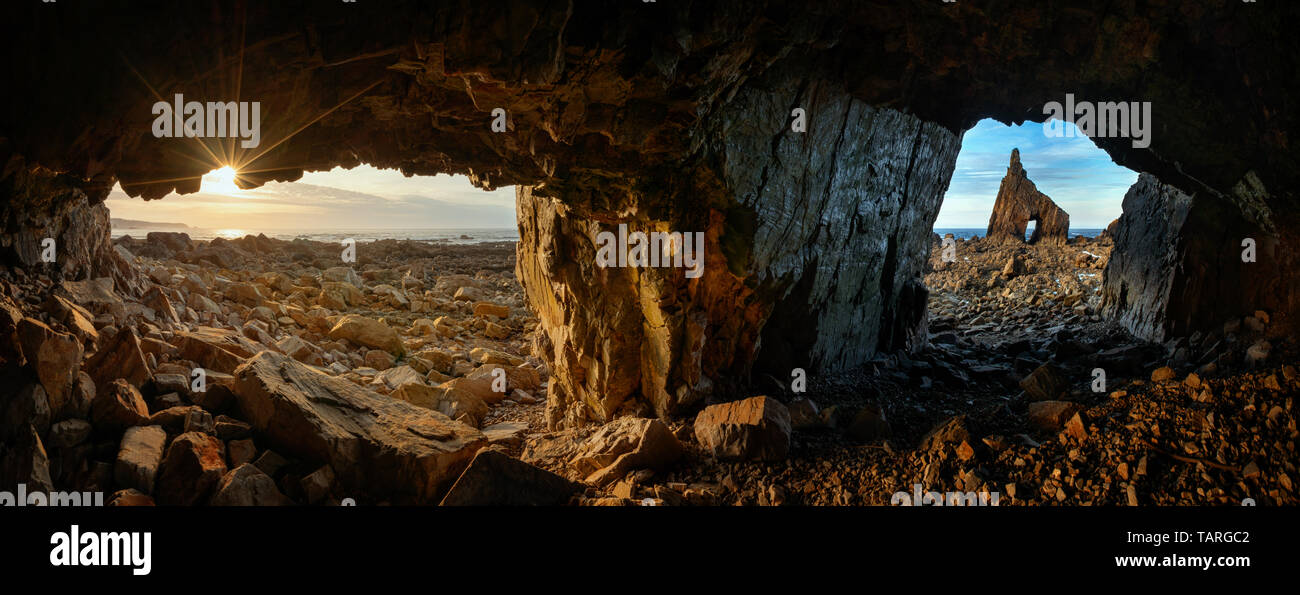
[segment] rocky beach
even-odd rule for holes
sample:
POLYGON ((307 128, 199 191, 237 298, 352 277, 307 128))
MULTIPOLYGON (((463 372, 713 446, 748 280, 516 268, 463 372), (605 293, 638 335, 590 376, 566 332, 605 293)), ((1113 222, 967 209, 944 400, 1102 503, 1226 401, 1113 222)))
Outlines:
POLYGON ((797 5, 781 2, 403 2, 211 3, 17 2, 2 22, 0 75, 16 92, 0 96, 0 500, 21 486, 30 493, 103 493, 112 505, 527 505, 889 505, 950 496, 992 505, 1296 505, 1297 330, 1300 326, 1300 161, 1288 140, 1297 136, 1295 3, 1237 2, 1037 3, 917 2, 797 5), (503 235, 405 235, 423 229, 505 228, 503 235), (982 237, 946 237, 935 229, 970 229, 992 212, 982 237), (124 226, 171 220, 170 228, 114 231, 109 209, 124 226))
POLYGON ((1263 311, 1212 333, 1162 344, 1138 341, 1100 315, 1101 277, 1114 244, 1111 237, 1034 244, 933 237, 927 270, 929 343, 921 349, 880 355, 858 370, 812 377, 805 392, 766 374, 758 397, 708 405, 694 415, 663 418, 629 416, 562 429, 547 421, 549 368, 535 352, 537 322, 516 279, 514 243, 450 245, 388 240, 355 245, 356 263, 344 263, 341 245, 257 237, 195 241, 179 232, 113 240, 116 275, 69 282, 11 267, 0 271, 0 356, 32 374, 8 379, 20 388, 8 404, 4 469, 34 489, 106 492, 109 504, 224 505, 340 504, 815 505, 889 504, 894 494, 920 484, 939 491, 998 493, 1000 504, 1173 504, 1294 503, 1296 373, 1291 342, 1268 337, 1269 316, 1263 311))

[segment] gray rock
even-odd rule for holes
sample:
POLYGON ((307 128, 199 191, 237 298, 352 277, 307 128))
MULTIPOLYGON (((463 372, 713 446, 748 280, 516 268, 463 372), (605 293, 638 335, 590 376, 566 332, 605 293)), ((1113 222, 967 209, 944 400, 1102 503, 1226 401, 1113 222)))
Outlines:
POLYGON ((114 480, 118 486, 135 488, 146 494, 152 494, 167 438, 166 430, 156 425, 129 427, 122 439, 114 468, 114 480))

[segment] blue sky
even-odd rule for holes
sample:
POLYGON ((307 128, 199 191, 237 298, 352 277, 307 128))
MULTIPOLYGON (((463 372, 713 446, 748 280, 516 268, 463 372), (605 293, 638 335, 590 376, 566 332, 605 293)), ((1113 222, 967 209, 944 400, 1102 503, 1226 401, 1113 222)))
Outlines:
POLYGON ((1022 162, 1031 181, 1069 214, 1072 228, 1102 228, 1120 215, 1123 196, 1136 181, 1138 174, 1114 163, 1107 154, 1075 130, 1075 137, 1051 138, 1044 135, 1042 124, 1029 122, 1019 126, 1006 126, 990 118, 980 122, 965 134, 953 177, 936 223, 935 228, 986 228, 1001 180, 1005 175, 1012 149, 1019 148, 1022 162))

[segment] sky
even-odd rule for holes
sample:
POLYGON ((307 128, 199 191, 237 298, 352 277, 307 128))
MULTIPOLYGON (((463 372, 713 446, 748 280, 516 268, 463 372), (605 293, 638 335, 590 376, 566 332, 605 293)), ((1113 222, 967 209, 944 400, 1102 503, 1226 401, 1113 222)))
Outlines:
POLYGON ((1008 126, 987 118, 965 133, 952 180, 934 228, 987 228, 1001 180, 1005 176, 1012 148, 1019 148, 1022 162, 1030 180, 1044 193, 1069 214, 1072 229, 1103 228, 1120 215, 1123 196, 1136 181, 1138 173, 1113 163, 1110 157, 1089 139, 1075 132, 1075 137, 1051 138, 1044 135, 1042 124, 1029 122, 1019 126, 1008 126))
POLYGON ((117 186, 105 201, 114 218, 166 223, 179 223, 206 229, 236 228, 255 232, 280 229, 309 230, 351 229, 474 228, 515 228, 514 187, 487 192, 472 186, 467 177, 446 175, 406 177, 397 170, 383 170, 364 165, 349 170, 338 168, 325 172, 307 172, 299 181, 286 183, 272 182, 255 189, 241 190, 234 186, 229 170, 209 173, 204 178, 199 192, 185 195, 170 194, 162 200, 148 201, 129 197, 117 186))
MULTIPOLYGON (((156 202, 127 197, 117 186, 105 202, 115 218, 181 224, 208 229, 237 229, 253 231, 290 230, 452 228, 516 228, 513 186, 488 193, 472 186, 466 177, 445 175, 407 177, 396 170, 383 170, 364 165, 348 170, 338 168, 325 172, 307 172, 299 181, 288 183, 271 182, 257 189, 239 190, 231 182, 229 170, 205 176, 199 193, 169 196, 156 202)), ((1069 213, 1072 228, 1103 228, 1120 214, 1123 195, 1136 180, 1137 173, 1117 165, 1085 136, 1050 138, 1044 135, 1041 124, 1029 123, 1011 128, 988 118, 965 133, 954 174, 936 222, 935 228, 985 228, 1013 148, 1019 148, 1023 164, 1035 185, 1069 213)))

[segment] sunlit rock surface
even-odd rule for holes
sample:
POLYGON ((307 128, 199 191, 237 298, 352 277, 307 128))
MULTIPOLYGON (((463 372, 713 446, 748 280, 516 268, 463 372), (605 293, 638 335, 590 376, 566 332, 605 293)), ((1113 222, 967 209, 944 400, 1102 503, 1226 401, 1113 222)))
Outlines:
MULTIPOLYGON (((1289 140, 1296 125, 1294 63, 1278 57, 1300 55, 1292 30, 1300 6, 1198 1, 1089 7, 1060 2, 1024 3, 989 12, 979 3, 904 2, 858 8, 776 2, 441 3, 187 4, 144 2, 129 4, 27 3, 1 25, 8 55, 0 73, 14 92, 0 96, 0 181, 3 261, 31 267, 35 242, 53 236, 62 246, 57 268, 77 278, 114 277, 121 291, 131 291, 95 208, 116 181, 133 197, 198 191, 201 174, 231 162, 241 168, 241 185, 298 179, 303 172, 367 163, 413 174, 460 173, 486 188, 520 185, 521 236, 519 271, 548 342, 540 351, 555 368, 557 412, 603 418, 625 411, 666 414, 729 393, 761 369, 783 378, 796 364, 814 370, 853 365, 876 351, 911 344, 924 321, 918 270, 963 131, 985 116, 1008 122, 1043 119, 1042 106, 1073 91, 1097 98, 1151 101, 1157 121, 1149 148, 1134 148, 1127 137, 1096 140, 1119 164, 1150 174, 1261 230, 1261 252, 1273 265, 1224 272, 1201 258, 1180 269, 1201 292, 1169 292, 1169 307, 1194 313, 1189 301, 1212 296, 1241 310, 1271 303, 1283 314, 1296 303, 1290 281, 1277 280, 1298 243, 1290 231, 1300 166, 1289 140), (677 270, 595 269, 590 257, 592 233, 622 223, 643 229, 705 232, 705 276, 689 281, 677 270), (258 101, 263 128, 256 148, 229 139, 155 138, 151 105, 179 94, 192 101, 258 101), (807 132, 790 131, 793 109, 804 109, 807 132), (505 113, 506 132, 490 128, 497 108, 505 113)), ((209 246, 212 259, 234 252, 209 246)))
POLYGON ((1036 187, 1021 164, 1019 150, 1013 149, 1007 171, 1000 185, 988 226, 986 237, 998 241, 1004 241, 1059 244, 1068 240, 1069 215, 1036 187), (1027 224, 1030 220, 1036 223, 1032 235, 1026 240, 1027 224))

